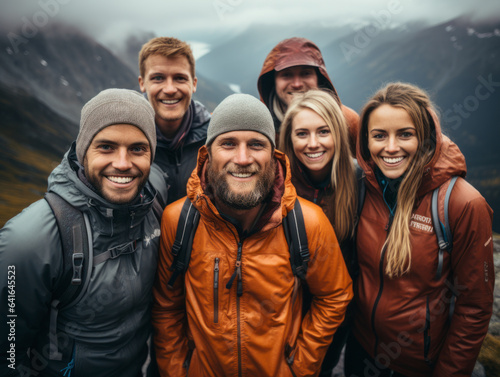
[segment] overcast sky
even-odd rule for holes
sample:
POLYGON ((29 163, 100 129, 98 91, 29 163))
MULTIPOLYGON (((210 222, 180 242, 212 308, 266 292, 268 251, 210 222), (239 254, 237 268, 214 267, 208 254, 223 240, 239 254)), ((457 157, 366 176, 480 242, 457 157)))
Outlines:
POLYGON ((339 25, 348 23, 354 28, 362 22, 374 22, 379 17, 390 14, 392 23, 401 24, 417 19, 433 23, 442 22, 464 14, 469 14, 477 18, 489 18, 500 19, 500 0, 329 0, 198 0, 194 1, 148 0, 135 1, 77 0, 0 0, 0 24, 5 32, 14 31, 30 22, 41 25, 48 22, 61 21, 80 27, 104 44, 109 44, 116 40, 124 40, 125 36, 143 31, 163 35, 174 36, 184 40, 214 43, 219 39, 235 34, 252 24, 277 24, 285 26, 290 24, 339 25))

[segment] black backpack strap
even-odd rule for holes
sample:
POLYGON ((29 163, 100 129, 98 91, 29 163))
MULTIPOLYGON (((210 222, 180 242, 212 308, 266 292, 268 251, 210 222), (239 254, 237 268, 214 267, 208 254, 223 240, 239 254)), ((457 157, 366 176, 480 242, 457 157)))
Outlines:
POLYGON ((168 283, 168 287, 172 289, 176 280, 179 275, 184 273, 188 267, 191 254, 192 245, 194 237, 198 224, 200 216, 198 211, 192 204, 188 197, 186 199, 182 208, 177 227, 176 237, 171 251, 174 257, 174 259, 170 268, 173 273, 168 283))
POLYGON ((48 203, 54 214, 58 228, 61 241, 63 257, 63 271, 61 280, 56 289, 53 293, 51 305, 49 337, 50 341, 49 358, 53 360, 60 360, 62 357, 58 350, 57 331, 57 318, 59 310, 73 302, 77 299, 85 284, 86 278, 89 273, 90 254, 89 235, 85 219, 83 213, 79 210, 72 206, 58 195, 51 192, 45 193, 45 199, 48 203))
POLYGON ((296 198, 294 209, 288 213, 286 217, 283 219, 285 236, 289 247, 291 264, 294 275, 298 276, 301 280, 305 281, 306 277, 307 269, 310 256, 307 237, 303 215, 299 200, 296 198))
POLYGON ((358 224, 363 207, 366 194, 366 187, 365 178, 363 177, 358 180, 358 200, 357 211, 356 226, 358 224))
POLYGON ((152 209, 159 224, 161 224, 161 221, 164 208, 160 202, 160 200, 157 195, 153 201, 152 209))
POLYGON ((49 204, 54 214, 58 226, 63 252, 63 276, 61 282, 53 294, 53 297, 58 299, 62 303, 69 303, 77 296, 79 291, 86 276, 89 259, 89 252, 88 235, 83 214, 82 212, 71 205, 55 193, 50 192, 45 194, 45 198, 49 204))
POLYGON ((359 267, 356 242, 358 230, 358 226, 364 203, 366 194, 366 178, 363 170, 358 166, 356 166, 356 172, 357 190, 358 194, 357 203, 356 216, 354 220, 354 230, 353 235, 351 241, 351 248, 352 252, 350 258, 346 259, 346 264, 348 268, 349 272, 354 283, 355 283, 359 274, 359 267))

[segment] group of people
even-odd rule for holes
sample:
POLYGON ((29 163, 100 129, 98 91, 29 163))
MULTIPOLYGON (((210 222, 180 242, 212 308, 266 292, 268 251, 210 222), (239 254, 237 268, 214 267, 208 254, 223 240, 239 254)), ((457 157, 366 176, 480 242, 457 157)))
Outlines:
POLYGON ((331 376, 343 349, 345 376, 471 376, 492 312, 494 275, 491 207, 467 181, 465 159, 457 146, 441 132, 440 121, 427 93, 410 83, 391 83, 378 90, 358 114, 343 104, 326 70, 319 47, 305 38, 292 38, 279 42, 266 57, 257 84, 261 100, 247 94, 233 94, 222 101, 212 113, 192 98, 197 86, 194 57, 188 44, 175 38, 159 37, 146 42, 139 54, 139 92, 123 89, 105 89, 83 106, 78 137, 48 179, 48 192, 58 196, 82 213, 88 236, 72 239, 76 254, 82 243, 89 243, 90 257, 80 265, 62 256, 68 233, 46 199, 40 199, 8 222, 0 231, 2 337, 0 367, 2 376, 331 376), (77 298, 63 306, 59 294, 82 268, 89 268, 77 298), (289 215, 298 218, 295 231, 306 243, 300 247, 302 266, 296 266, 285 221, 289 215), (451 246, 443 253, 434 228, 432 202, 437 202, 438 218, 451 246), (187 256, 178 264, 179 242, 189 242, 187 256), (194 227, 185 227, 186 208, 197 219, 194 227))

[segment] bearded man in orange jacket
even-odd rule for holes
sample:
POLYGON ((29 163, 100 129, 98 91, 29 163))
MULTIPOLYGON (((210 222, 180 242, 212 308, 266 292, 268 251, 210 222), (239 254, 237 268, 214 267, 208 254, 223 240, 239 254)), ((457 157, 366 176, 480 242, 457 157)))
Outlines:
POLYGON ((270 112, 259 100, 247 94, 235 94, 227 98, 215 109, 209 126, 206 145, 199 150, 197 167, 193 172, 187 186, 188 198, 201 215, 194 237, 189 265, 184 275, 169 289, 167 285, 173 272, 169 269, 173 260, 171 249, 175 239, 178 220, 185 198, 168 205, 163 214, 158 276, 154 291, 153 319, 156 351, 160 371, 163 376, 316 376, 334 333, 344 317, 346 308, 352 297, 352 283, 343 260, 333 228, 320 207, 300 198, 310 254, 306 278, 307 286, 314 297, 310 309, 302 316, 302 291, 299 280, 292 272, 290 254, 283 227, 283 219, 294 207, 297 196, 291 181, 289 162, 285 155, 275 149, 275 130, 270 112))

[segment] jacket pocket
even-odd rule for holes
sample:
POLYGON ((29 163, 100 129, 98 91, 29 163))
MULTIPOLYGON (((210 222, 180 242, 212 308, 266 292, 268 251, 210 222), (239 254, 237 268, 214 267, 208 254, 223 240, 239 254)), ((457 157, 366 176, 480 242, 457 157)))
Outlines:
POLYGON ((214 260, 213 281, 213 294, 214 316, 214 323, 218 323, 219 319, 218 320, 219 312, 219 258, 216 257, 214 260))

